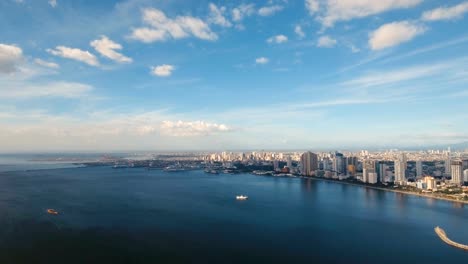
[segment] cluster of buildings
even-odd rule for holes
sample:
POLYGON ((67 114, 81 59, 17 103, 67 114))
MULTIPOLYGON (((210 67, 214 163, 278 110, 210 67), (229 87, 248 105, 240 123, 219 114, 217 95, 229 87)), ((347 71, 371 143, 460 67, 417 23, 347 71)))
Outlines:
POLYGON ((314 153, 309 151, 305 152, 265 152, 265 151, 242 153, 223 152, 210 154, 204 157, 205 161, 212 162, 255 164, 272 165, 275 173, 283 173, 307 176, 323 177, 337 179, 343 179, 352 178, 370 184, 380 183, 384 184, 393 183, 399 185, 409 185, 425 190, 434 190, 436 186, 436 180, 445 182, 443 184, 461 186, 468 181, 468 151, 451 153, 450 148, 446 150, 433 150, 413 152, 404 152, 396 150, 390 150, 379 152, 372 152, 366 151, 341 153, 337 152, 326 152, 314 153))

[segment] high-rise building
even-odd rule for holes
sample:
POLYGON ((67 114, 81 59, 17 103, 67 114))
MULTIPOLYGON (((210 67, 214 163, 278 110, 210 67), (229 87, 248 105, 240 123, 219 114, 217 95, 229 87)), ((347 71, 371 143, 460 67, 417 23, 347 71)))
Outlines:
POLYGON ((462 161, 460 160, 456 160, 451 162, 451 178, 452 176, 451 182, 458 185, 463 185, 464 181, 462 171, 462 161))
POLYGON ((447 153, 446 151, 445 166, 445 174, 447 175, 451 175, 451 155, 450 148, 449 146, 447 153))
POLYGON ((423 174, 422 161, 418 160, 417 162, 416 160, 416 175, 417 177, 421 177, 423 174))
POLYGON ((291 169, 292 167, 292 157, 291 156, 287 156, 287 167, 291 169))
POLYGON ((278 171, 279 169, 279 161, 275 159, 274 161, 273 159, 273 165, 274 171, 278 171))
POLYGON ((366 183, 376 183, 377 181, 376 165, 376 161, 372 160, 364 160, 363 163, 363 177, 362 181, 366 183), (375 180, 374 178, 375 176, 375 180))
POLYGON ((425 176, 427 177, 423 177, 425 178, 423 179, 426 185, 426 189, 434 190, 436 187, 436 182, 434 178, 435 177, 425 176))
POLYGON ((379 166, 379 174, 380 182, 386 182, 386 174, 388 166, 386 164, 382 163, 380 163, 379 166))
POLYGON ((464 182, 468 182, 468 169, 465 169, 463 173, 464 177, 462 178, 464 178, 464 182))
POLYGON ((346 166, 344 155, 341 153, 336 152, 333 159, 333 170, 335 173, 335 175, 344 174, 346 169, 345 170, 346 166))
POLYGON ((314 176, 318 166, 318 158, 317 154, 313 153, 309 151, 310 152, 306 152, 301 155, 301 174, 305 176, 314 176))
POLYGON ((358 161, 357 157, 351 156, 349 158, 348 156, 346 161, 347 165, 347 174, 353 176, 355 176, 357 167, 358 161))
POLYGON ((406 182, 406 176, 407 162, 405 153, 401 153, 398 157, 398 158, 395 162, 395 183, 401 184, 405 182, 406 182))

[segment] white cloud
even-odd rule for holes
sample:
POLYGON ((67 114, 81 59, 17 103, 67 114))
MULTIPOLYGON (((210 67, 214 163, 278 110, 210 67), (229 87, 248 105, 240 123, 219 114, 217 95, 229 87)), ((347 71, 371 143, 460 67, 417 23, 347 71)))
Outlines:
POLYGON ((305 0, 305 4, 306 8, 309 12, 310 15, 313 15, 318 12, 320 7, 319 0, 305 0))
POLYGON ((220 7, 218 8, 215 4, 211 3, 209 5, 210 12, 210 16, 208 20, 210 23, 218 25, 224 27, 231 27, 232 25, 230 21, 224 16, 224 14, 226 11, 226 7, 220 7))
POLYGON ((163 121, 160 128, 162 134, 169 136, 184 137, 199 136, 203 136, 210 135, 227 132, 233 130, 227 126, 223 124, 218 124, 201 121, 185 122, 180 120, 176 122, 170 121, 163 121))
POLYGON ((444 62, 440 63, 431 65, 421 65, 392 70, 389 70, 377 72, 372 72, 348 81, 344 82, 343 85, 353 86, 360 87, 372 87, 399 84, 403 82, 424 78, 430 76, 434 76, 440 74, 448 76, 447 72, 457 68, 463 67, 464 63, 454 62, 444 62))
POLYGON ((154 75, 161 77, 166 77, 170 76, 175 68, 173 65, 170 65, 164 64, 162 65, 156 66, 151 68, 151 73, 154 75))
POLYGON ((402 21, 400 22, 394 22, 382 25, 376 30, 370 34, 369 39, 369 44, 372 50, 379 50, 398 45, 402 43, 407 42, 411 40, 415 37, 422 34, 426 31, 426 27, 417 23, 408 21, 402 21))
POLYGON ((258 57, 260 58, 256 58, 255 62, 257 63, 255 64, 267 64, 269 61, 269 59, 265 57, 258 57))
POLYGON ((299 38, 303 38, 305 37, 305 33, 303 31, 301 26, 300 25, 296 25, 294 31, 298 36, 299 38))
POLYGON ((63 46, 58 46, 54 49, 47 49, 47 53, 48 52, 53 55, 78 61, 83 62, 89 65, 94 66, 99 66, 99 62, 96 57, 92 53, 75 48, 71 48, 63 46))
POLYGON ((261 16, 269 16, 273 15, 278 12, 282 10, 283 10, 283 6, 277 5, 271 5, 273 6, 269 6, 263 7, 258 10, 258 14, 261 16))
POLYGON ((330 48, 336 45, 337 41, 334 39, 328 36, 322 36, 318 39, 317 44, 317 46, 320 47, 330 48))
POLYGON ((51 62, 46 61, 38 58, 37 58, 33 61, 37 64, 41 66, 54 69, 58 69, 60 67, 57 63, 51 62))
POLYGON ((120 63, 131 63, 132 59, 116 51, 117 50, 121 50, 122 46, 119 44, 111 40, 107 37, 103 35, 100 39, 93 40, 90 44, 93 48, 103 56, 120 63))
POLYGON ((242 21, 244 18, 253 15, 255 12, 255 5, 253 4, 242 4, 232 9, 232 20, 238 22, 242 21))
POLYGON ((17 69, 18 64, 22 61, 23 57, 22 49, 14 45, 0 44, 0 74, 3 73, 12 73, 16 71, 17 69))
POLYGON ((147 43, 157 41, 165 41, 169 39, 176 39, 187 38, 191 36, 205 40, 215 40, 218 38, 217 34, 212 31, 207 23, 198 18, 190 16, 178 16, 173 19, 169 18, 160 10, 152 8, 143 9, 143 21, 152 27, 144 27, 133 29, 130 37, 147 43))
POLYGON ((277 35, 272 37, 271 37, 267 39, 267 42, 270 43, 274 43, 279 44, 287 42, 288 40, 287 36, 283 35, 277 35))
POLYGON ((50 6, 52 6, 54 9, 57 5, 57 0, 49 0, 48 2, 50 6))
POLYGON ((422 18, 424 20, 428 21, 447 20, 451 20, 458 19, 462 18, 464 14, 468 12, 468 2, 464 2, 457 5, 450 7, 442 7, 427 11, 423 13, 422 18))
MULTIPOLYGON (((325 27, 332 27, 337 21, 348 21, 357 18, 361 18, 377 14, 396 9, 410 8, 416 6, 424 0, 357 0, 359 1, 351 0, 320 0, 321 11, 317 18, 325 27)), ((319 11, 319 5, 317 1, 306 1, 306 6, 311 14, 314 14, 319 11)))
POLYGON ((89 94, 93 87, 85 84, 70 82, 53 82, 41 84, 33 84, 21 82, 15 82, 11 83, 3 84, 0 90, 0 98, 7 98, 11 99, 42 97, 51 97, 72 98, 76 98, 85 96, 89 94))

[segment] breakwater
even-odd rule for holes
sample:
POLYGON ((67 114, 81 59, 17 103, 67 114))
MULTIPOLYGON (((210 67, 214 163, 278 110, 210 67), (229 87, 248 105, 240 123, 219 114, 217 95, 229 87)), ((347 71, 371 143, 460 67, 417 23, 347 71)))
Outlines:
POLYGON ((438 235, 441 240, 450 245, 461 249, 466 250, 468 251, 468 245, 466 245, 459 243, 453 241, 448 238, 444 230, 441 228, 437 226, 434 229, 436 234, 438 235))

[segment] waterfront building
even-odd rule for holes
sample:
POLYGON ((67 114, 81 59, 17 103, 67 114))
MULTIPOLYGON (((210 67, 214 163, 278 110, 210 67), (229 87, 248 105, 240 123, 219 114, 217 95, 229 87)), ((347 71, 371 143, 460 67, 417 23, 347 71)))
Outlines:
POLYGON ((304 153, 301 156, 301 174, 305 176, 311 176, 315 175, 315 173, 318 167, 318 155, 309 151, 304 153))
POLYGON ((341 153, 336 152, 333 159, 333 170, 335 174, 335 176, 346 173, 345 172, 346 164, 345 159, 343 154, 341 153))
POLYGON ((377 181, 377 179, 374 180, 374 175, 376 179, 377 178, 376 167, 376 162, 373 160, 364 160, 363 163, 363 174, 362 181, 366 183, 376 183, 377 181))
POLYGON ((398 158, 395 162, 395 183, 400 184, 404 184, 402 183, 406 182, 406 176, 407 162, 405 153, 401 153, 398 157, 398 158))
POLYGON ((468 169, 465 169, 463 173, 464 177, 462 178, 464 178, 464 182, 468 182, 468 169))
POLYGON ((463 185, 464 181, 462 171, 462 161, 460 160, 456 160, 451 162, 451 177, 452 177, 451 181, 453 184, 462 185, 463 185))
POLYGON ((286 160, 287 162, 287 167, 291 169, 292 167, 292 157, 290 156, 288 156, 286 160))
POLYGON ((368 173, 367 177, 368 183, 372 184, 376 184, 378 181, 378 174, 375 172, 371 172, 369 173, 368 173))
POLYGON ((417 162, 416 160, 416 175, 417 177, 421 177, 423 174, 422 161, 418 160, 417 162))
POLYGON ((348 164, 347 169, 347 173, 348 175, 355 176, 356 174, 356 169, 355 165, 348 164))
POLYGON ((447 175, 451 175, 451 156, 450 147, 446 153, 445 162, 445 174, 447 175))
POLYGON ((279 161, 275 159, 274 161, 273 159, 273 167, 274 171, 279 171, 280 167, 279 169, 279 161))
POLYGON ((436 188, 436 183, 435 178, 430 176, 427 176, 423 178, 424 181, 427 189, 430 190, 435 190, 436 188))
POLYGON ((379 178, 381 183, 382 181, 382 183, 387 181, 386 178, 387 171, 388 167, 387 165, 383 163, 379 163, 379 178))

